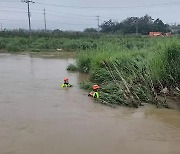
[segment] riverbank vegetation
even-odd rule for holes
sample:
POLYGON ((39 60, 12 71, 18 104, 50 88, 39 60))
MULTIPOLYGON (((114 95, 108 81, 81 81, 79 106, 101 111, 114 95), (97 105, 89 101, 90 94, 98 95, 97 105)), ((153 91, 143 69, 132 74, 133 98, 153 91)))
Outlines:
POLYGON ((107 104, 112 104, 128 106, 133 107, 137 107, 141 105, 145 102, 155 104, 159 107, 162 106, 168 108, 172 107, 167 103, 167 97, 172 97, 178 99, 180 95, 180 38, 128 38, 130 39, 121 38, 113 39, 107 38, 106 42, 101 42, 99 46, 95 49, 91 49, 86 51, 87 52, 81 51, 78 56, 77 65, 79 71, 90 74, 90 79, 91 83, 86 83, 81 86, 84 88, 90 88, 94 84, 98 84, 101 86, 100 93, 100 102, 107 104), (163 99, 159 99, 160 96, 165 98, 163 99))
POLYGON ((30 39, 25 37, 0 37, 0 49, 2 49, 6 50, 10 52, 32 51, 36 52, 47 51, 70 51, 85 50, 89 48, 94 48, 96 47, 96 43, 95 42, 92 38, 88 38, 88 37, 84 39, 85 38, 69 38, 65 37, 61 38, 49 37, 34 37, 30 39))
POLYGON ((120 22, 114 21, 111 19, 103 22, 99 27, 99 31, 94 28, 85 28, 84 32, 62 31, 58 29, 54 30, 32 30, 31 37, 29 39, 29 32, 23 29, 11 30, 4 29, 3 31, 0 31, 0 49, 4 49, 8 51, 14 52, 21 51, 30 51, 39 52, 43 50, 48 51, 46 50, 53 51, 55 50, 60 51, 71 51, 88 50, 95 49, 102 46, 105 41, 106 43, 107 38, 111 38, 111 42, 115 41, 115 42, 119 41, 119 45, 123 48, 124 47, 130 48, 134 47, 141 48, 145 45, 152 45, 145 42, 150 42, 145 36, 149 35, 149 32, 160 32, 165 35, 167 35, 167 32, 171 32, 173 34, 177 34, 177 36, 179 32, 178 30, 179 26, 171 26, 164 23, 160 18, 154 19, 150 15, 146 15, 141 17, 130 17, 125 19, 120 22), (136 34, 139 37, 131 37, 136 34))
POLYGON ((0 49, 4 49, 11 52, 20 51, 32 51, 36 52, 47 51, 56 51, 60 52, 65 51, 77 51, 77 62, 75 66, 71 64, 68 68, 68 70, 77 71, 90 74, 90 82, 81 84, 82 88, 90 90, 93 84, 99 84, 101 87, 99 91, 100 95, 99 101, 106 104, 112 104, 133 107, 139 107, 143 102, 150 103, 169 108, 170 107, 166 101, 168 97, 179 99, 180 95, 180 38, 175 36, 169 37, 161 37, 151 38, 147 36, 139 35, 103 34, 105 33, 66 33, 58 31, 54 35, 44 33, 43 35, 39 34, 33 35, 31 39, 28 38, 28 34, 24 36, 9 35, 10 33, 0 37, 0 49), (158 99, 160 95, 162 99, 158 99))

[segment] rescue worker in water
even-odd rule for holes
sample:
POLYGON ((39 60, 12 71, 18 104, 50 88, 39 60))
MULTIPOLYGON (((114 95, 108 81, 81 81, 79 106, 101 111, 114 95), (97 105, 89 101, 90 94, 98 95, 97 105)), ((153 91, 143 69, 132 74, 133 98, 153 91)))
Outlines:
POLYGON ((64 82, 61 86, 62 88, 67 87, 72 87, 71 83, 70 85, 69 83, 69 79, 68 78, 64 78, 64 82))
POLYGON ((98 85, 94 85, 93 87, 93 91, 92 91, 87 95, 92 97, 95 98, 99 98, 98 88, 99 90, 100 86, 98 85))

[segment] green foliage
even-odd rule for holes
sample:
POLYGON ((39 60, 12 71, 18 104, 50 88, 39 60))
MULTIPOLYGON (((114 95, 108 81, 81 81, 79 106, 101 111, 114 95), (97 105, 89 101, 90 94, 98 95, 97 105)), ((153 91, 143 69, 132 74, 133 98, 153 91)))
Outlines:
POLYGON ((8 42, 8 40, 6 39, 0 38, 0 49, 5 49, 6 45, 8 42))
POLYGON ((83 89, 91 91, 92 89, 93 83, 91 82, 84 82, 80 83, 80 88, 83 89))
POLYGON ((177 40, 173 40, 172 42, 168 42, 167 44, 160 43, 162 44, 156 48, 155 51, 156 52, 151 52, 149 58, 148 56, 149 68, 150 66, 152 80, 156 83, 160 82, 163 85, 176 85, 180 83, 180 46, 178 38, 177 40))
POLYGON ((5 47, 6 50, 10 51, 14 51, 15 52, 20 51, 20 49, 17 45, 16 43, 7 43, 5 47))
POLYGON ((79 71, 84 73, 88 73, 89 72, 91 67, 92 59, 88 53, 81 53, 79 57, 78 55, 77 62, 77 66, 79 71))
POLYGON ((94 28, 87 28, 83 31, 86 33, 97 33, 97 30, 94 28))
POLYGON ((137 107, 141 105, 142 102, 146 102, 164 106, 164 107, 168 107, 167 103, 157 101, 154 94, 160 92, 155 88, 160 87, 161 91, 163 87, 180 87, 180 58, 179 60, 180 49, 179 38, 160 38, 156 39, 144 38, 121 38, 119 39, 110 37, 99 41, 97 49, 93 49, 85 51, 79 53, 77 61, 79 65, 77 66, 81 71, 90 73, 90 78, 91 82, 101 85, 100 96, 100 102, 107 104, 115 104, 133 107, 137 107), (127 42, 133 46, 127 46, 127 42), (136 48, 139 44, 144 44, 141 46, 136 48))
POLYGON ((101 83, 111 81, 112 79, 110 75, 105 68, 101 68, 101 69, 94 70, 93 73, 92 71, 90 77, 91 81, 98 83, 101 83))
POLYGON ((78 39, 60 38, 51 38, 39 37, 35 37, 31 39, 23 37, 7 38, 0 37, 0 49, 6 49, 10 51, 14 51, 29 50, 33 51, 36 50, 40 50, 61 49, 64 51, 70 51, 85 50, 98 47, 95 41, 95 40, 88 38, 84 39, 80 38, 78 39))
POLYGON ((138 18, 140 17, 131 17, 127 18, 121 22, 113 22, 111 19, 107 21, 103 21, 105 22, 100 26, 101 28, 101 32, 108 33, 114 33, 129 34, 133 34, 137 33, 141 34, 146 35, 150 32, 153 31, 159 31, 165 33, 165 32, 169 32, 169 26, 163 23, 159 18, 154 21, 153 20, 150 16, 146 15, 145 16, 138 18))
POLYGON ((180 83, 180 43, 178 42, 176 43, 174 43, 167 47, 166 51, 165 49, 165 54, 167 62, 166 66, 167 72, 167 73, 169 76, 170 77, 175 81, 179 83, 180 83))
POLYGON ((67 70, 70 71, 78 71, 78 70, 77 66, 76 66, 72 64, 70 64, 69 66, 68 64, 67 70))

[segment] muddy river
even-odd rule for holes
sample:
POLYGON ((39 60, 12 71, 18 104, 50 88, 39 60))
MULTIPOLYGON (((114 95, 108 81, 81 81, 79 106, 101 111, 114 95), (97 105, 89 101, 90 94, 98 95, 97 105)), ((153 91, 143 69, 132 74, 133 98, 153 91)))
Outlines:
POLYGON ((158 109, 151 105, 147 105, 138 109, 133 109, 121 107, 117 108, 113 108, 96 103, 91 98, 87 97, 87 92, 79 89, 78 83, 85 80, 87 76, 77 73, 68 73, 66 70, 67 65, 75 60, 69 58, 57 59, 36 57, 28 55, 14 55, 1 53, 0 56, 0 154, 180 154, 180 112, 172 110, 162 109, 158 109), (60 86, 64 77, 69 77, 70 82, 74 87, 67 89, 61 89, 60 86))

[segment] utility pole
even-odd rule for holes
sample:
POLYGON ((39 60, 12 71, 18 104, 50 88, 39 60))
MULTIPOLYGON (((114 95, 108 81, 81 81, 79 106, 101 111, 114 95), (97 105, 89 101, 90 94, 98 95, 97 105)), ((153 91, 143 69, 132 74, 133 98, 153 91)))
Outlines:
POLYGON ((139 31, 138 33, 139 30, 138 25, 139 27, 138 22, 137 20, 136 27, 136 35, 138 35, 139 31))
POLYGON ((44 7, 44 19, 45 29, 45 33, 46 31, 46 11, 44 7))
POLYGON ((30 39, 31 37, 31 19, 30 8, 29 3, 36 3, 31 0, 21 0, 21 2, 23 2, 27 3, 28 9, 28 13, 29 25, 29 29, 30 39))
POLYGON ((100 23, 100 16, 98 15, 99 16, 95 16, 97 17, 97 23, 98 21, 97 25, 98 27, 98 31, 99 33, 100 23))
POLYGON ((140 18, 136 17, 136 22, 135 20, 136 28, 136 35, 140 34, 139 33, 139 19, 140 18))
POLYGON ((1 31, 3 31, 2 22, 1 23, 1 31))

